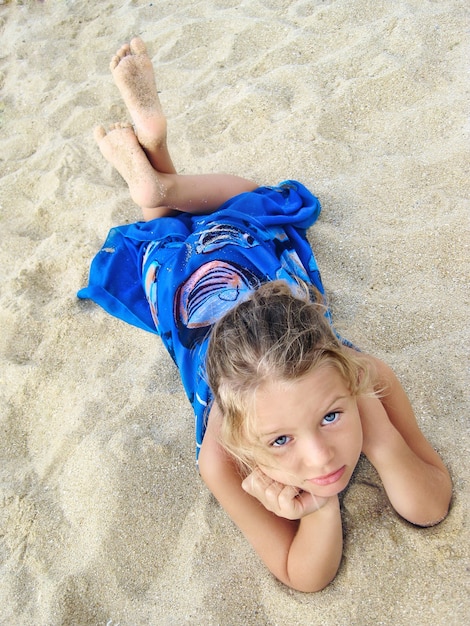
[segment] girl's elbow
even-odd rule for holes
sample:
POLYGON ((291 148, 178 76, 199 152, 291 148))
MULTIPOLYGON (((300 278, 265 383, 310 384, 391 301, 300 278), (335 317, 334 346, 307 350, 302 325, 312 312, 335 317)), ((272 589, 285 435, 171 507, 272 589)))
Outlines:
POLYGON ((411 519, 407 521, 409 521, 416 526, 423 528, 426 528, 438 525, 445 520, 449 512, 449 505, 437 512, 433 512, 433 514, 428 516, 424 516, 420 519, 416 519, 416 521, 411 519))
POLYGON ((406 520, 415 526, 425 528, 435 526, 445 520, 450 510, 450 497, 444 500, 441 504, 437 504, 426 511, 422 510, 417 511, 408 515, 402 515, 406 520))
POLYGON ((334 580, 334 575, 332 579, 320 584, 306 585, 302 584, 296 585, 291 585, 291 589, 295 591, 300 591, 303 593, 319 593, 317 592, 322 591, 334 580))
POLYGON ((298 572, 294 575, 292 573, 288 574, 284 577, 279 577, 279 580, 295 591, 306 593, 315 593, 324 590, 335 578, 339 568, 339 563, 338 566, 327 568, 327 570, 322 572, 317 570, 317 571, 310 574, 298 572))
POLYGON ((313 580, 309 581, 303 580, 295 580, 283 581, 287 586, 296 591, 304 593, 316 593, 321 591, 325 589, 334 579, 336 575, 336 571, 333 576, 329 576, 323 579, 313 580))
POLYGON ((411 524, 420 527, 429 527, 434 526, 442 522, 447 516, 450 509, 452 497, 452 483, 449 475, 446 470, 440 472, 441 477, 440 484, 436 485, 433 490, 428 490, 419 497, 412 498, 405 501, 398 501, 393 505, 398 514, 411 524))
POLYGON ((436 501, 434 510, 429 514, 428 518, 422 523, 417 524, 418 526, 425 527, 429 527, 437 525, 447 518, 451 505, 452 497, 452 484, 450 478, 447 473, 446 479, 446 483, 440 493, 440 497, 436 501))

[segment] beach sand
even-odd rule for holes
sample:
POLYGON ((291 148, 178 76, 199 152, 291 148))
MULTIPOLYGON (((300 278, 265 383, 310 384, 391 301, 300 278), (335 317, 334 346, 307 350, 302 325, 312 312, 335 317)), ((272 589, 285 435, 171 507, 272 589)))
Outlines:
POLYGON ((1 363, 0 474, 0 624, 7 626, 175 625, 463 626, 468 618, 468 344, 468 225, 468 102, 469 14, 465 0, 323 0, 79 1, 1 2, 0 103, 1 230, 0 337, 1 363), (140 219, 122 180, 102 158, 91 137, 94 125, 128 119, 107 67, 112 53, 135 33, 146 41, 156 69, 161 100, 169 120, 169 140, 176 167, 183 173, 229 171, 271 185, 287 178, 299 179, 318 195, 324 208, 320 220, 309 232, 337 324, 343 335, 392 364, 413 400, 421 428, 451 469, 455 493, 449 517, 439 526, 420 530, 399 519, 389 506, 378 477, 367 461, 362 461, 344 499, 345 554, 336 580, 320 594, 291 592, 271 576, 202 483, 195 466, 192 413, 174 367, 158 338, 110 317, 92 303, 77 300, 76 293, 86 283, 90 261, 112 226, 140 219))

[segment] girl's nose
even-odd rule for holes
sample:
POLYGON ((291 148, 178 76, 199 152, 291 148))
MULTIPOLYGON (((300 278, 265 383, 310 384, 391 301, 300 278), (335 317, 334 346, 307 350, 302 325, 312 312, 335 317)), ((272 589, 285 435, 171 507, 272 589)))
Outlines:
POLYGON ((320 434, 316 433, 311 435, 305 440, 302 451, 303 453, 303 462, 306 467, 310 467, 317 470, 325 468, 330 464, 334 457, 334 450, 325 439, 320 434))

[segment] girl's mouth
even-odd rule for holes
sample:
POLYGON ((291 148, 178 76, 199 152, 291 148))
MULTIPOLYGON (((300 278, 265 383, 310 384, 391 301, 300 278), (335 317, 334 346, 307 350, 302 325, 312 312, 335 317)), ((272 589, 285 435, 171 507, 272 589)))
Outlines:
POLYGON ((308 479, 308 482, 321 486, 328 485, 332 484, 338 481, 343 475, 347 466, 344 466, 339 469, 329 474, 322 476, 310 479, 308 479))

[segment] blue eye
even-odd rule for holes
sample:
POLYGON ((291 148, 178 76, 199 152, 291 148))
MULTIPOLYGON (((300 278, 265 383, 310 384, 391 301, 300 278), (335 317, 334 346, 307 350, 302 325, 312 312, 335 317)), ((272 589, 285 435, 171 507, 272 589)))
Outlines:
POLYGON ((322 425, 326 425, 334 423, 338 420, 340 416, 340 412, 333 412, 328 414, 324 417, 322 421, 322 425))
POLYGON ((271 445, 274 447, 280 447, 284 446, 290 441, 290 437, 284 435, 277 438, 277 439, 273 441, 271 445))

